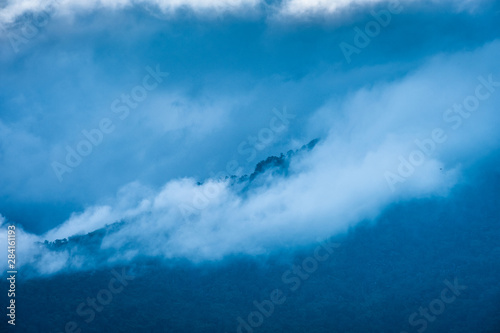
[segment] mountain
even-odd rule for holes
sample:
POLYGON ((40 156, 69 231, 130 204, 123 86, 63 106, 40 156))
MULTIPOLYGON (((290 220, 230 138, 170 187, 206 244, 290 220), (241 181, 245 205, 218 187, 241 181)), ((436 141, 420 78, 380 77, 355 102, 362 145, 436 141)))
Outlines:
MULTIPOLYGON (((497 208, 500 200, 496 190, 500 184, 500 172, 497 159, 480 166, 471 184, 458 186, 446 197, 430 197, 394 204, 375 221, 367 221, 329 241, 338 244, 326 261, 317 262, 317 267, 308 272, 296 268, 307 267, 319 245, 315 244, 290 251, 278 251, 259 256, 229 256, 223 260, 194 263, 184 259, 167 260, 138 257, 131 261, 104 265, 96 269, 69 271, 45 277, 21 278, 18 283, 18 329, 22 332, 122 332, 385 332, 480 332, 497 333, 500 327, 500 313, 493 311, 499 303, 500 214, 497 208), (125 274, 129 279, 120 291, 114 294, 109 292, 112 281, 116 282, 116 276, 125 274), (269 301, 276 289, 283 291, 284 301, 271 307, 269 301), (453 300, 448 303, 441 302, 443 295, 453 300), (254 327, 248 323, 263 322, 254 327), (443 310, 436 306, 445 304, 443 310)), ((86 235, 44 244, 51 249, 69 249, 76 245, 85 247, 96 261, 103 260, 104 254, 99 255, 99 246, 102 236, 119 228, 123 225, 119 223, 86 235)), ((287 158, 283 156, 267 159, 256 167, 254 179, 270 170, 285 170, 287 158)), ((0 286, 5 289, 7 285, 3 281, 0 286)))

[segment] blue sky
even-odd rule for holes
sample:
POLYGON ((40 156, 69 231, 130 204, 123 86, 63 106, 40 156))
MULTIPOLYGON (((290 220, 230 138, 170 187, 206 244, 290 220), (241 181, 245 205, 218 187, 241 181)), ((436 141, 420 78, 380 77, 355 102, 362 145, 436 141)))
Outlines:
POLYGON ((474 93, 484 81, 500 82, 499 4, 492 1, 403 1, 397 4, 381 1, 195 1, 67 1, 54 2, 32 1, 7 1, 3 5, 0 59, 0 211, 5 220, 18 222, 32 239, 55 239, 88 232, 123 219, 131 226, 107 243, 120 244, 144 229, 144 240, 153 232, 173 232, 179 236, 162 253, 167 256, 219 257, 234 251, 237 242, 245 253, 259 253, 271 247, 274 232, 286 224, 292 226, 284 238, 298 244, 339 232, 360 220, 375 217, 392 203, 424 196, 444 195, 455 185, 466 180, 467 171, 479 161, 493 155, 499 144, 498 131, 500 96, 495 84, 480 89, 489 94, 472 114, 459 120, 445 119, 447 110, 474 93), (225 173, 229 162, 242 168, 240 174, 251 173, 256 163, 268 156, 299 148, 314 138, 321 138, 318 148, 292 162, 293 178, 283 180, 271 176, 245 200, 225 185, 200 214, 196 227, 176 226, 180 206, 190 204, 198 189, 196 182, 217 183, 209 177, 221 171, 225 173), (415 140, 426 141, 438 127, 446 137, 406 181, 389 187, 386 172, 396 173, 402 155, 408 157, 415 148, 415 140), (99 128, 103 121, 110 129, 72 171, 58 176, 53 162, 66 164, 67 147, 75 150, 86 137, 82 132, 99 128), (347 60, 339 44, 346 43, 355 46, 356 29, 364 30, 376 13, 385 13, 395 5, 388 24, 347 60), (147 75, 149 84, 158 83, 123 117, 125 111, 114 112, 113 102, 140 90, 147 75), (18 39, 32 20, 40 20, 40 27, 20 43, 18 39), (233 223, 248 224, 249 236, 243 237, 233 223), (206 229, 208 241, 198 239, 194 231, 206 229), (150 72, 156 69, 168 74, 155 81, 150 72), (284 120, 272 120, 286 112, 291 116, 284 120), (268 227, 257 223, 258 218, 268 220, 268 227), (261 144, 254 146, 252 137, 261 144))

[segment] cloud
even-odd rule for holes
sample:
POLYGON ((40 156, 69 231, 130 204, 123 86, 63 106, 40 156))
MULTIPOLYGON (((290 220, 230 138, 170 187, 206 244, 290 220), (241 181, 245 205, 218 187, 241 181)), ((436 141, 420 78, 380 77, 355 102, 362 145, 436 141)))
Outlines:
MULTIPOLYGON (((337 13, 345 9, 357 6, 368 6, 383 3, 390 3, 394 5, 416 3, 417 0, 291 0, 278 1, 250 0, 16 0, 8 0, 0 13, 0 23, 9 24, 28 13, 38 13, 42 20, 42 16, 56 11, 60 15, 73 15, 81 12, 90 11, 98 9, 117 10, 128 8, 135 6, 154 7, 153 14, 158 9, 165 14, 174 14, 180 9, 189 9, 198 14, 215 14, 227 12, 240 13, 257 10, 261 7, 266 7, 271 16, 275 15, 298 18, 310 15, 321 15, 337 13)), ((478 6, 471 0, 448 0, 456 10, 462 10, 478 6)))
MULTIPOLYGON (((417 4, 419 0, 351 0, 336 0, 332 1, 326 0, 285 0, 282 5, 281 12, 282 15, 294 16, 298 17, 306 15, 320 15, 337 13, 347 8, 354 7, 372 6, 380 4, 390 8, 403 8, 407 5, 417 4)), ((478 5, 472 1, 466 0, 453 0, 439 1, 435 0, 432 2, 439 3, 437 2, 445 3, 458 11, 465 10, 469 10, 478 5)))
MULTIPOLYGON (((322 13, 333 13, 339 10, 350 6, 351 5, 359 5, 374 4, 379 3, 384 1, 382 0, 339 0, 335 1, 321 0, 289 0, 284 2, 282 12, 283 14, 288 15, 298 16, 302 15, 322 13)), ((398 0, 393 2, 399 2, 398 0)))
MULTIPOLYGON (((322 106, 331 114, 341 109, 324 103, 334 96, 342 100, 346 93, 372 82, 401 76, 435 53, 474 48, 499 35, 493 12, 487 6, 477 15, 456 15, 436 5, 424 10, 416 6, 393 18, 389 26, 347 64, 339 47, 340 42, 353 43, 355 33, 352 24, 363 28, 368 20, 374 20, 369 13, 371 6, 353 9, 357 14, 338 23, 334 17, 304 25, 291 18, 278 23, 266 18, 252 19, 223 15, 216 20, 208 20, 182 15, 164 20, 151 17, 138 1, 136 7, 111 11, 109 4, 91 11, 68 8, 68 12, 83 13, 72 18, 66 16, 65 11, 55 12, 48 23, 39 29, 38 34, 20 44, 18 53, 14 52, 6 38, 0 52, 0 136, 0 169, 4 176, 0 181, 0 212, 23 225, 29 232, 44 233, 90 206, 98 206, 126 183, 138 181, 156 190, 170 179, 191 176, 201 181, 213 172, 224 170, 227 162, 236 159, 247 173, 259 159, 290 149, 290 142, 296 142, 298 146, 320 135, 325 138, 327 130, 306 132, 303 125, 315 109, 322 106), (111 118, 116 130, 103 139, 72 173, 64 173, 61 184, 51 166, 53 162, 65 163, 68 146, 74 149, 85 137, 81 132, 96 129, 103 118, 111 118), (284 108, 297 115, 296 119, 250 162, 238 150, 239 143, 257 135, 263 127, 269 127, 273 108, 284 108), (147 67, 157 66, 171 74, 123 120, 109 108, 112 102, 142 83, 147 67)), ((267 0, 265 15, 278 13, 288 2, 267 0)), ((23 35, 22 23, 13 33, 23 35)), ((29 14, 19 19, 33 19, 29 14)))
POLYGON ((165 13, 172 13, 179 9, 188 8, 196 12, 204 11, 223 12, 229 12, 244 9, 252 8, 259 4, 260 0, 87 0, 21 0, 17 1, 9 0, 4 6, 0 14, 0 22, 6 23, 10 23, 27 13, 48 13, 54 10, 61 14, 73 15, 83 11, 91 11, 97 9, 118 10, 138 5, 155 6, 165 13))
POLYGON ((67 237, 86 233, 117 221, 124 221, 123 225, 105 234, 100 250, 106 257, 105 262, 130 260, 138 255, 166 258, 187 258, 194 261, 219 259, 232 254, 264 254, 279 248, 307 244, 343 232, 362 220, 373 219, 393 203, 422 197, 445 196, 464 176, 469 166, 499 148, 500 136, 497 129, 500 124, 500 115, 497 111, 500 104, 500 66, 494 56, 500 52, 500 41, 495 41, 473 51, 434 57, 418 68, 401 78, 377 83, 323 103, 310 117, 311 124, 321 123, 328 133, 311 152, 296 155, 291 159, 288 177, 267 171, 258 184, 243 191, 228 180, 208 179, 200 185, 192 178, 181 178, 168 181, 159 191, 135 182, 121 189, 115 198, 102 205, 89 207, 82 213, 71 216, 65 223, 42 236, 22 233, 26 262, 34 262, 38 255, 54 264, 39 272, 47 274, 65 268, 79 269, 99 254, 87 254, 75 247, 69 255, 44 249, 39 253, 32 241, 67 237), (416 141, 427 142, 437 128, 448 138, 435 143, 432 153, 422 154, 424 161, 414 166, 414 170, 392 189, 386 181, 387 171, 397 174, 401 156, 407 160, 420 148, 416 141), (457 118, 449 118, 454 105, 466 105, 478 91, 483 95, 477 107, 462 118, 459 127, 457 118))

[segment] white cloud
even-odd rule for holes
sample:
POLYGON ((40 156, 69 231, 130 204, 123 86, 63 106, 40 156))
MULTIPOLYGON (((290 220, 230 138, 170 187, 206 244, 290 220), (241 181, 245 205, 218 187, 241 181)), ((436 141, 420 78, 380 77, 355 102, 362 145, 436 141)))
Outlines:
MULTIPOLYGON (((337 13, 347 8, 352 7, 370 6, 387 3, 387 9, 393 9, 402 10, 406 5, 410 5, 419 2, 419 0, 285 0, 280 11, 282 15, 287 16, 301 17, 320 14, 320 15, 337 13)), ((432 0, 437 3, 448 3, 452 5, 451 8, 458 11, 469 10, 474 10, 478 5, 478 1, 464 0, 432 0)))
POLYGON ((67 14, 73 14, 79 11, 97 9, 101 8, 106 9, 121 9, 140 4, 157 6, 162 12, 172 12, 178 9, 185 8, 190 8, 196 12, 205 10, 218 12, 227 11, 232 11, 244 8, 253 7, 259 3, 259 0, 10 0, 4 7, 0 13, 0 22, 9 23, 25 13, 30 12, 50 12, 55 9, 58 13, 67 14))
POLYGON ((335 0, 331 1, 327 0, 289 0, 285 1, 282 9, 283 14, 300 16, 315 13, 332 13, 341 9, 349 6, 355 4, 363 5, 364 4, 372 4, 384 1, 382 0, 335 0))
MULTIPOLYGON (((311 153, 293 159, 290 167, 291 175, 288 179, 267 174, 265 184, 252 189, 243 196, 227 183, 209 180, 199 187, 191 177, 170 181, 158 192, 135 183, 123 188, 114 201, 104 206, 91 207, 83 213, 74 215, 62 225, 42 237, 28 236, 33 239, 60 238, 88 232, 119 220, 127 221, 125 227, 104 237, 102 249, 114 249, 117 254, 112 260, 129 260, 137 254, 169 258, 183 257, 195 260, 218 259, 233 253, 260 254, 281 247, 305 244, 334 235, 363 220, 374 218, 392 203, 416 198, 446 194, 457 182, 464 165, 477 160, 489 152, 499 148, 500 134, 497 130, 500 120, 497 110, 500 105, 500 88, 490 94, 459 128, 452 129, 451 124, 443 119, 443 115, 454 103, 462 103, 466 97, 475 93, 479 76, 488 77, 491 72, 494 80, 500 80, 500 67, 494 56, 500 51, 500 43, 496 41, 472 52, 434 58, 418 70, 397 81, 379 83, 370 88, 362 89, 338 101, 329 102, 319 109, 313 118, 330 128, 330 132, 311 153), (441 128, 447 136, 405 182, 391 190, 383 175, 389 170, 396 173, 400 156, 409 156, 416 148, 414 141, 427 139, 435 128, 441 128), (184 218, 183 211, 188 205, 198 210, 198 214, 184 218)), ((50 267, 50 273, 62 267, 82 267, 78 253, 66 257, 63 252, 55 257, 57 263, 50 267)), ((37 248, 31 247, 26 251, 36 255, 37 248)))
MULTIPOLYGON (((286 16, 302 17, 312 14, 331 14, 352 6, 361 6, 387 2, 386 0, 286 0, 278 5, 270 5, 262 0, 9 0, 0 13, 0 23, 10 23, 27 12, 50 12, 54 9, 60 14, 74 14, 80 11, 99 9, 121 9, 137 5, 154 6, 164 13, 171 14, 179 9, 188 8, 198 13, 246 12, 250 9, 256 9, 260 5, 274 8, 275 13, 286 16)), ((476 7, 478 3, 468 0, 448 0, 458 10, 465 10, 476 7)), ((416 2, 417 0, 392 0, 388 2, 400 4, 416 2)))

